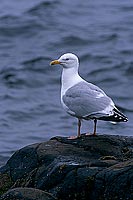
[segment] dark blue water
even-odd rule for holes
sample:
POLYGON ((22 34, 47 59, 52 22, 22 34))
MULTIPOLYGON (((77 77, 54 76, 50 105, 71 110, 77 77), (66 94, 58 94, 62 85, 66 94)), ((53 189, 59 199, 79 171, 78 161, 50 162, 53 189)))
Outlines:
MULTIPOLYGON (((80 59, 80 74, 88 81, 98 85, 113 99, 122 112, 127 115, 129 119, 129 123, 112 124, 108 122, 99 121, 98 126, 98 133, 126 135, 131 136, 133 127, 133 0, 121 1, 114 0, 110 1, 102 0, 85 1, 75 0, 50 0, 46 1, 42 0, 25 0, 21 1, 15 0, 1 0, 0 7, 0 164, 2 165, 14 151, 28 144, 45 141, 53 136, 60 135, 65 136, 76 135, 76 126, 77 120, 66 114, 62 108, 60 101, 60 84, 61 66, 52 67, 48 66, 50 61, 57 58, 63 53, 70 52, 77 54, 80 59)), ((82 132, 92 131, 92 122, 83 122, 82 132)))

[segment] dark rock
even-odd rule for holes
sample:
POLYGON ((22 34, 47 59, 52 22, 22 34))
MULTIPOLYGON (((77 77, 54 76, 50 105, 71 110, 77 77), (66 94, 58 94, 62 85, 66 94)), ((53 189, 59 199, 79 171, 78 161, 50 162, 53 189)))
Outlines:
POLYGON ((12 180, 11 179, 10 174, 5 172, 6 173, 2 173, 1 171, 0 176, 0 195, 7 191, 13 184, 12 180))
MULTIPOLYGON (((42 195, 44 191, 50 193, 52 198, 54 197, 60 200, 70 199, 71 200, 83 200, 87 199, 94 200, 98 200, 107 199, 105 200, 118 199, 128 200, 132 199, 133 183, 133 167, 132 156, 133 138, 118 136, 100 135, 96 137, 82 135, 82 137, 77 139, 71 140, 64 137, 56 137, 47 142, 28 146, 16 152, 9 160, 5 166, 0 169, 0 192, 2 194, 12 187, 5 195, 10 194, 15 195, 16 189, 18 194, 22 194, 22 187, 29 192, 28 188, 38 189, 42 195)), ((31 199, 35 199, 33 195, 31 199)), ((24 200, 24 195, 22 195, 22 196, 24 200)))
POLYGON ((120 163, 103 170, 96 175, 95 179, 95 183, 93 188, 92 199, 95 197, 95 199, 122 199, 127 200, 132 199, 133 196, 131 196, 133 191, 133 161, 129 160, 131 161, 121 162, 120 163))
POLYGON ((32 145, 21 149, 21 150, 15 152, 15 153, 12 157, 7 163, 7 164, 10 168, 10 173, 11 177, 14 182, 18 179, 22 177, 23 177, 23 178, 27 176, 27 174, 31 172, 31 171, 37 167, 38 167, 37 155, 36 150, 38 146, 39 145, 32 145))
POLYGON ((12 189, 5 193, 0 199, 1 200, 55 200, 55 199, 52 195, 48 193, 37 189, 29 188, 14 188, 16 189, 12 189))

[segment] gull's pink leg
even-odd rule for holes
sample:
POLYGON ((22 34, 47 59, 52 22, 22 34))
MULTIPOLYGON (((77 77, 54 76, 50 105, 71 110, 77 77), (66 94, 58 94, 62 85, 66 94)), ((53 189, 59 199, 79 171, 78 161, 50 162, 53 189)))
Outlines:
POLYGON ((67 139, 75 139, 80 137, 81 135, 80 131, 81 127, 81 119, 78 118, 78 132, 77 136, 71 136, 67 139))

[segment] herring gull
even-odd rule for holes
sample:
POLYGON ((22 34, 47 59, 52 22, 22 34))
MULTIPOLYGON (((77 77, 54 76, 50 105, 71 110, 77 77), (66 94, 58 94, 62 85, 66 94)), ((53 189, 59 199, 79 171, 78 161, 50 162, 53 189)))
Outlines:
POLYGON ((87 120, 94 120, 94 130, 92 135, 96 136, 96 130, 97 120, 101 120, 117 122, 127 122, 128 120, 126 116, 117 109, 114 103, 111 98, 106 95, 105 92, 95 85, 86 81, 82 78, 80 76, 78 72, 79 64, 79 60, 77 56, 71 53, 67 53, 63 55, 57 60, 54 60, 49 64, 54 65, 59 64, 63 67, 61 83, 61 102, 66 112, 75 117, 78 118, 78 132, 77 137, 80 137, 81 135, 80 131, 81 127, 81 121, 82 119, 87 120))

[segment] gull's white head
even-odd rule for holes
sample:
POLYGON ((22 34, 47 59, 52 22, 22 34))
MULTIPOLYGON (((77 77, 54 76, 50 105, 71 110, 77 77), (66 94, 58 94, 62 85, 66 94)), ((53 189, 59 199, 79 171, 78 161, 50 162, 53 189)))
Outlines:
POLYGON ((79 61, 77 56, 71 53, 68 53, 64 54, 57 60, 52 61, 50 64, 52 65, 59 64, 63 66, 63 68, 78 68, 79 64, 79 61))

